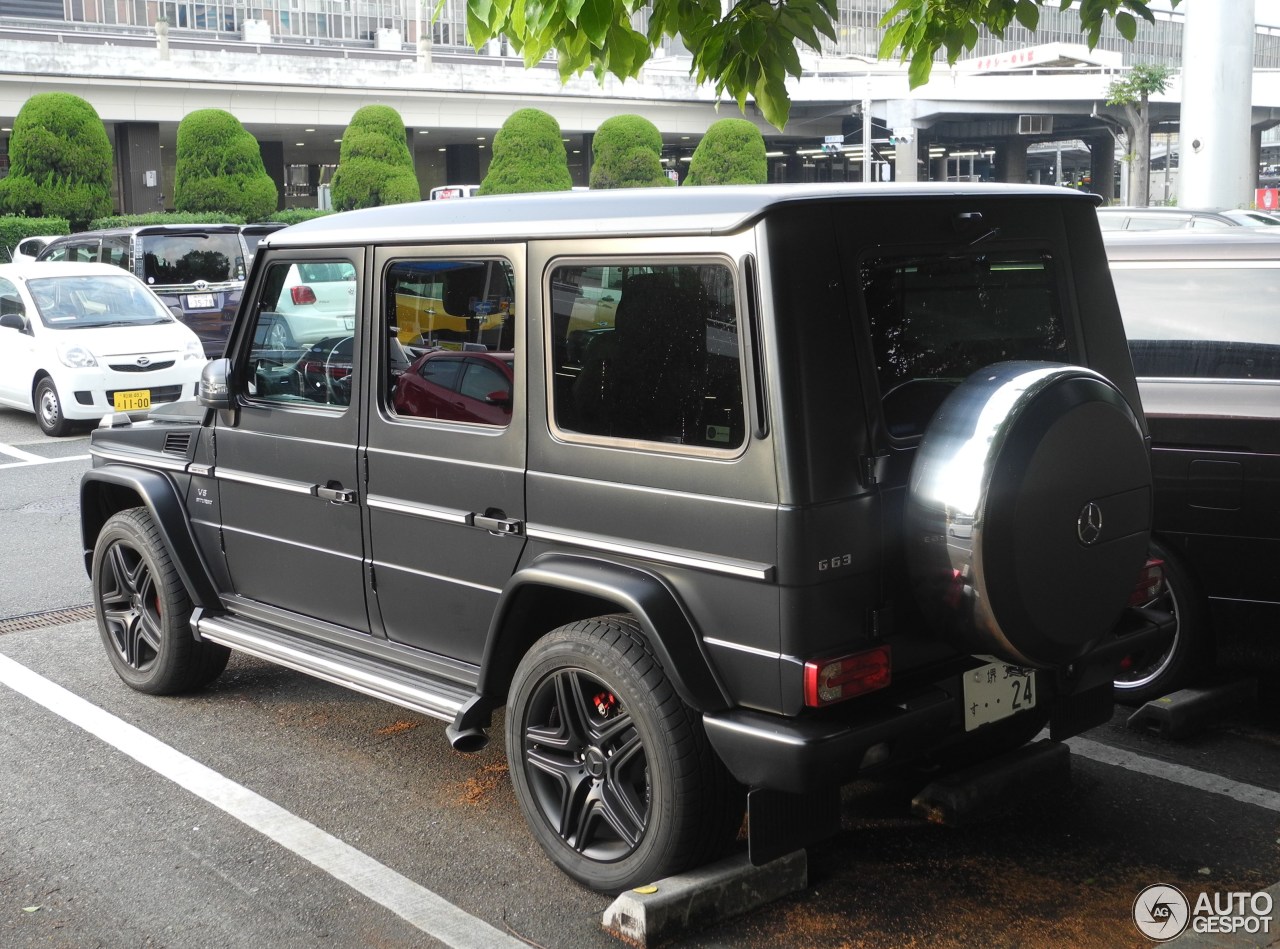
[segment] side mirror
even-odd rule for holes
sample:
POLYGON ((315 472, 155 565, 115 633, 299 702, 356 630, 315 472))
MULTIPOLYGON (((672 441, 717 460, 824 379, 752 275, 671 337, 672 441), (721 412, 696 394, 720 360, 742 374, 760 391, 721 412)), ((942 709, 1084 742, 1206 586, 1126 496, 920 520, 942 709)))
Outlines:
POLYGON ((8 312, 0 315, 0 327, 8 328, 16 330, 24 333, 27 327, 25 317, 17 313, 8 312))
POLYGON ((511 392, 502 390, 497 390, 488 394, 483 400, 485 404, 510 409, 513 402, 511 392))
POLYGON ((167 307, 171 313, 179 322, 183 322, 184 316, 182 307, 176 304, 171 304, 167 307))
POLYGON ((220 358, 210 361, 203 367, 197 393, 197 400, 203 407, 215 409, 231 409, 229 381, 231 366, 230 359, 220 358))

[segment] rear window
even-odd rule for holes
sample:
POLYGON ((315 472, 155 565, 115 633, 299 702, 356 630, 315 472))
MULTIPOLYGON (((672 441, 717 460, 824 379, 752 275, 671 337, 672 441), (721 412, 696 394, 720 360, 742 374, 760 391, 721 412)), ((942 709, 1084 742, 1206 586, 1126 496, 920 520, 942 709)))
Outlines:
POLYGON ((186 285, 202 280, 212 283, 244 279, 245 267, 243 247, 238 232, 218 232, 206 233, 194 232, 178 234, 144 235, 138 239, 143 260, 143 275, 147 285, 186 285))
POLYGON ((1173 262, 1112 262, 1111 270, 1137 376, 1152 378, 1280 379, 1280 319, 1276 318, 1274 295, 1280 268, 1275 261, 1227 263, 1181 261, 1173 262))
POLYGON ((885 421, 891 435, 907 438, 921 434, 937 407, 954 386, 981 367, 1006 360, 1068 361, 1068 348, 1051 256, 1032 252, 989 252, 985 253, 873 257, 863 261, 861 273, 862 290, 870 324, 885 421))

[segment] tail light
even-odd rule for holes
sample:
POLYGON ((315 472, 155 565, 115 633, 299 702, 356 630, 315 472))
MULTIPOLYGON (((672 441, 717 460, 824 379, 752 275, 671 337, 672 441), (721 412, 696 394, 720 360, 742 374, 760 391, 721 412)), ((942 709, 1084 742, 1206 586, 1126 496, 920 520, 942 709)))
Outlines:
POLYGON ((825 706, 887 687, 891 680, 890 646, 884 645, 871 650, 818 662, 806 662, 804 673, 804 702, 811 707, 825 706))
POLYGON ((1140 572, 1138 581, 1130 596, 1129 606, 1141 606, 1150 602, 1160 595, 1164 582, 1163 561, 1153 558, 1148 560, 1140 572))
POLYGON ((315 304, 317 300, 315 293, 309 286, 303 285, 300 285, 290 288, 290 294, 293 305, 300 305, 315 304))

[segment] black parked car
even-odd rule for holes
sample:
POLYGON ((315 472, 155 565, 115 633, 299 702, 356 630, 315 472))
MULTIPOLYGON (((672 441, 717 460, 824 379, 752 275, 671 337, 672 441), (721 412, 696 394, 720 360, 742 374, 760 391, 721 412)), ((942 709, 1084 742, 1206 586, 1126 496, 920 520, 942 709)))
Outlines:
POLYGON ((225 357, 204 367, 200 412, 155 413, 150 422, 97 428, 81 496, 84 544, 102 640, 118 675, 139 691, 169 693, 198 688, 220 674, 230 649, 241 649, 442 719, 455 749, 475 751, 501 708, 514 794, 548 859, 586 886, 612 893, 702 864, 732 845, 748 811, 750 859, 760 863, 838 830, 840 785, 880 769, 985 763, 1049 728, 1060 739, 1110 719, 1115 669, 1122 657, 1165 646, 1174 621, 1164 612, 1130 607, 1148 558, 1152 486, 1145 423, 1092 202, 1058 188, 834 184, 534 195, 388 206, 298 223, 264 241, 225 357), (435 320, 462 313, 474 338, 422 363, 501 361, 474 391, 493 412, 421 411, 398 397, 397 350, 435 320), (354 272, 352 333, 299 356, 280 352, 266 331, 292 267, 339 263, 354 272))
POLYGON ((1280 509, 1280 309, 1275 300, 1280 281, 1280 240, 1266 228, 1241 228, 1210 232, 1105 233, 1107 251, 1153 442, 1155 555, 1164 562, 1165 583, 1159 598, 1177 609, 1178 633, 1171 648, 1129 656, 1115 685, 1121 699, 1144 702, 1194 682, 1212 668, 1216 626, 1247 615, 1260 628, 1275 628, 1280 619, 1280 509))
POLYGON ((52 241, 37 257, 42 261, 101 261, 129 270, 145 282, 199 337, 209 358, 221 355, 241 296, 250 256, 240 224, 175 224, 119 227, 67 235, 52 241))

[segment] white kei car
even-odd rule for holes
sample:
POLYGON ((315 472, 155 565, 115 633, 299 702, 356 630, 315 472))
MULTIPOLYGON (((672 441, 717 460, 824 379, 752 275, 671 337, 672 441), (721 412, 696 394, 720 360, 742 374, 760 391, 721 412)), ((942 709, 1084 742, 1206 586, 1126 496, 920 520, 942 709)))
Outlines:
POLYGON ((96 420, 112 412, 124 412, 135 418, 144 416, 155 405, 192 397, 206 359, 199 339, 136 276, 106 263, 28 262, 0 266, 0 404, 34 412, 43 432, 56 436, 68 434, 77 421, 96 420))

